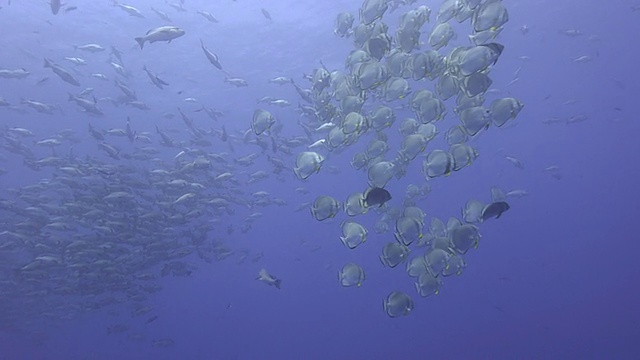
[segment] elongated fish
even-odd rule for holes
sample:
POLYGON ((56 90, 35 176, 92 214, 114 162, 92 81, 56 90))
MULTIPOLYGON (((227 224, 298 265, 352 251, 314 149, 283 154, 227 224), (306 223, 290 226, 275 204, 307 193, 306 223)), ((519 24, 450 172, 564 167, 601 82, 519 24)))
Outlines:
POLYGON ((51 68, 53 72, 57 75, 64 81, 75 86, 79 86, 80 84, 68 71, 61 66, 56 64, 51 60, 44 58, 44 68, 51 68))
POLYGON ((220 63, 217 55, 206 48, 202 40, 203 39, 200 39, 201 47, 206 56, 210 63, 220 70, 222 70, 222 67, 220 63))

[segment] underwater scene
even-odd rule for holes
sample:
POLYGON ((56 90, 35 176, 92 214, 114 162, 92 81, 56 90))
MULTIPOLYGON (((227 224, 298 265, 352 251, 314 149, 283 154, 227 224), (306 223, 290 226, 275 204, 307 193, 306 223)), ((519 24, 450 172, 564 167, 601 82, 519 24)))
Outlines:
POLYGON ((594 1, 454 0, 27 0, 0 0, 0 360, 35 359, 640 359, 640 260, 640 231, 634 226, 640 213, 640 126, 635 108, 640 87, 639 60, 640 2, 633 0, 594 1))

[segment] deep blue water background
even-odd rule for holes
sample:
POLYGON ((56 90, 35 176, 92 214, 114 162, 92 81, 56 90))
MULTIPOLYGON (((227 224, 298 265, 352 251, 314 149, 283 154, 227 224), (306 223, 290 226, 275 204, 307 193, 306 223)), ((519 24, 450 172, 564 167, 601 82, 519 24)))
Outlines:
MULTIPOLYGON (((465 257, 468 267, 460 277, 447 278, 439 295, 420 299, 402 268, 385 269, 377 259, 382 243, 392 240, 392 234, 370 234, 366 244, 351 252, 338 241, 340 218, 320 224, 306 212, 292 212, 297 205, 324 193, 341 199, 366 187, 366 174, 352 170, 349 163, 353 150, 329 157, 328 164, 342 169, 338 175, 323 171, 303 183, 291 177, 283 184, 270 177, 252 191, 266 190, 289 201, 289 206, 268 208, 247 234, 234 233, 226 240, 233 248, 265 253, 260 262, 238 264, 236 257, 209 264, 194 260, 199 269, 190 277, 162 278, 163 290, 151 297, 158 321, 145 326, 130 320, 126 306, 119 317, 100 310, 72 320, 36 323, 27 331, 0 326, 0 359, 480 359, 640 359, 640 286, 638 214, 640 174, 637 109, 640 78, 638 71, 640 11, 632 12, 633 1, 505 1, 511 18, 498 40, 507 47, 491 75, 495 87, 525 103, 525 109, 511 125, 487 131, 471 142, 481 155, 472 166, 450 176, 431 181, 433 192, 418 204, 432 217, 459 216, 461 206, 471 197, 489 201, 489 188, 526 189, 530 196, 513 200, 511 210, 498 220, 481 224, 481 245, 465 257), (382 311, 382 298, 395 289, 412 295, 416 309, 407 317, 391 319, 382 311), (335 273, 348 261, 360 262, 368 276, 362 288, 341 288, 335 273), (131 331, 145 334, 145 341, 130 341, 125 334, 107 335, 107 325, 131 322, 131 331), (284 280, 280 291, 253 280, 262 266, 284 280), (585 122, 545 124, 543 120, 554 117, 565 119, 584 113, 585 122), (171 348, 153 348, 150 339, 171 338, 176 342, 171 348), (513 154, 523 162, 525 170, 517 169, 503 157, 513 154), (562 178, 558 181, 542 169, 559 165, 562 178), (578 28, 585 34, 570 38, 559 31, 578 28), (586 54, 594 60, 578 64, 571 60, 586 54), (305 185, 312 193, 302 196, 292 190, 305 185), (507 87, 520 65, 519 81, 507 87), (526 23, 532 30, 524 36, 518 29, 526 23), (573 98, 576 104, 562 105, 573 98)), ((0 126, 30 128, 39 140, 67 127, 86 137, 73 149, 78 154, 98 152, 86 133, 87 121, 102 128, 123 127, 127 115, 139 130, 153 131, 156 124, 166 128, 184 128, 181 120, 160 118, 162 112, 190 106, 181 100, 189 96, 226 113, 217 124, 234 133, 248 129, 257 98, 269 95, 299 102, 295 89, 266 83, 274 76, 300 77, 323 62, 331 69, 341 69, 352 44, 332 34, 334 15, 345 10, 356 14, 361 1, 265 1, 249 0, 208 2, 187 0, 188 13, 177 13, 163 3, 138 0, 130 3, 145 13, 146 19, 131 18, 105 1, 77 2, 78 11, 53 16, 45 1, 14 1, 0 10, 0 68, 27 68, 32 74, 25 80, 0 79, 0 95, 13 104, 25 97, 63 105, 66 115, 19 114, 0 108, 0 126), (68 91, 77 91, 42 67, 42 57, 84 56, 93 70, 115 76, 104 55, 75 52, 71 45, 93 42, 122 49, 127 67, 135 72, 130 84, 153 110, 147 111, 104 105, 106 116, 97 120, 80 113, 66 99, 68 91), (165 11, 188 33, 170 44, 147 44, 142 52, 132 39, 163 23, 149 10, 150 4, 165 11), (226 70, 249 81, 250 87, 236 89, 222 82, 224 75, 210 67, 199 48, 199 38, 216 50, 226 70), (141 68, 145 64, 172 85, 163 91, 152 86, 141 68), (200 8, 214 13, 221 23, 212 25, 194 12, 200 8), (273 22, 266 21, 259 10, 264 7, 272 14, 273 22), (44 86, 33 85, 45 75, 52 77, 44 86)), ((24 167, 19 156, 7 153, 0 166, 9 172, 0 178, 1 189, 35 183, 46 175, 24 167)), ((386 187, 395 196, 390 205, 400 206, 407 183, 423 184, 419 161, 414 161, 407 177, 386 187)), ((301 134, 294 108, 271 109, 284 124, 284 134, 301 134)), ((83 77, 81 85, 95 87, 97 98, 118 94, 113 84, 83 77)), ((392 25, 410 5, 384 17, 392 25)), ((369 213, 359 219, 371 229, 377 216, 369 213)), ((436 11, 441 2, 417 1, 436 11)), ((270 170, 265 157, 253 168, 270 170)), ((464 32, 459 32, 456 44, 466 44, 464 32)), ((257 149, 237 147, 237 156, 257 149)), ((201 113, 200 124, 211 121, 201 113)), ((168 158, 174 150, 161 149, 168 158)), ((457 121, 449 109, 449 122, 457 121)))

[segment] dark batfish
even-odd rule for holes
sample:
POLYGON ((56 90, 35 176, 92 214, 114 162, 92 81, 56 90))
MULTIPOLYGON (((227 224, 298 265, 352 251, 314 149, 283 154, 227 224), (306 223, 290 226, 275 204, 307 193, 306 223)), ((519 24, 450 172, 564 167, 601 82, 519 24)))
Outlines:
POLYGON ((61 0, 51 0, 50 3, 51 8, 52 12, 54 15, 58 13, 61 7, 61 0))
POLYGON ((364 194, 364 198, 365 206, 368 207, 375 205, 379 205, 379 208, 392 198, 389 192, 382 188, 375 187, 367 190, 364 194))
POLYGON ((504 49, 504 45, 503 45, 496 43, 490 43, 486 44, 483 44, 479 46, 484 46, 489 48, 490 49, 499 56, 501 55, 504 49))
POLYGON ((510 208, 509 204, 500 200, 499 202, 495 202, 485 206, 482 212, 482 220, 485 221, 488 219, 495 217, 497 219, 506 211, 510 208))

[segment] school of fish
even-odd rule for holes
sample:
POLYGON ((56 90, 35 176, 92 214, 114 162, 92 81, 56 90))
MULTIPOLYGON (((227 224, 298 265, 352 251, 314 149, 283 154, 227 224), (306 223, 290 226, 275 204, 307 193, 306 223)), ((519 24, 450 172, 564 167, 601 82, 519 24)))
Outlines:
MULTIPOLYGON (((313 197, 295 210, 307 210, 315 220, 335 226, 331 219, 340 219, 337 240, 354 253, 361 246, 380 246, 380 263, 389 269, 404 265, 419 298, 439 293, 445 277, 461 275, 466 266, 464 255, 480 243, 480 224, 500 217, 511 208, 506 198, 525 196, 527 191, 492 189, 488 201, 470 199, 457 217, 428 219, 418 202, 431 192, 430 184, 471 166, 479 154, 468 141, 514 121, 525 105, 516 98, 492 95, 490 74, 509 45, 500 43, 499 35, 510 17, 502 0, 445 0, 436 8, 415 4, 416 0, 364 0, 357 15, 346 11, 336 14, 334 32, 339 41, 352 42, 353 48, 345 57, 344 69, 328 69, 322 62, 302 79, 284 76, 263 79, 274 86, 293 86, 300 98, 284 99, 268 96, 252 103, 253 117, 241 120, 245 131, 226 131, 227 115, 191 97, 172 105, 173 111, 158 114, 139 96, 140 78, 161 90, 172 86, 151 68, 134 69, 125 66, 127 56, 144 56, 149 47, 165 46, 170 57, 172 42, 191 36, 197 38, 199 55, 211 64, 211 71, 222 71, 230 88, 251 86, 244 78, 227 73, 225 61, 213 52, 206 39, 176 25, 159 26, 129 37, 138 55, 108 45, 89 42, 71 47, 77 55, 41 58, 39 65, 51 75, 38 82, 56 81, 68 91, 60 95, 64 105, 50 104, 20 94, 12 100, 4 82, 33 79, 32 68, 0 69, 0 114, 35 112, 42 118, 76 109, 86 121, 85 130, 62 129, 43 138, 37 130, 24 128, 17 117, 2 121, 0 144, 3 158, 15 157, 40 180, 2 191, 0 201, 0 321, 18 326, 25 319, 64 319, 118 304, 128 304, 132 318, 142 318, 145 325, 157 321, 149 297, 160 290, 162 276, 187 277, 198 269, 196 258, 209 263, 233 256, 242 261, 263 262, 263 253, 251 250, 238 251, 224 241, 224 234, 249 233, 268 207, 278 207, 279 212, 294 211, 294 206, 258 187, 263 180, 274 177, 296 193, 313 197), (337 177, 362 178, 362 185, 343 202, 328 194, 310 194, 301 184, 313 182, 315 173, 335 171, 337 177), (115 106, 128 106, 133 113, 116 128, 104 128, 99 124, 115 106), (422 179, 408 186, 405 195, 386 191, 387 184, 408 175, 422 179), (371 232, 358 221, 358 217, 377 216, 372 232, 386 239, 382 245, 365 243, 371 232), (164 128, 142 118, 157 116, 179 119, 182 130, 164 128), (107 57, 113 75, 91 71, 95 56, 107 57), (97 98, 88 80, 118 92, 118 97, 97 98), (351 148, 350 169, 338 169, 331 162, 348 154, 351 148), (74 145, 88 143, 97 151, 86 156, 74 153, 74 145), (296 123, 286 122, 275 115, 274 106, 300 119, 296 123), (385 23, 392 11, 401 12, 395 30, 385 23), (435 148, 431 143, 440 137, 448 147, 435 148), (411 174, 413 162, 419 162, 422 174, 411 174), (238 222, 238 213, 248 211, 238 222)), ((391 317, 409 315, 414 308, 414 296, 389 287, 389 293, 381 294, 384 312, 391 317)), ((349 263, 340 267, 336 283, 345 287, 366 287, 366 264, 349 263)), ((162 21, 173 23, 163 7, 193 14, 215 24, 219 19, 208 11, 191 9, 182 1, 161 3, 151 9, 162 21)), ((270 275, 267 264, 256 267, 256 279, 282 291, 287 291, 286 274, 270 275)), ((114 12, 122 11, 132 17, 146 18, 142 10, 113 0, 114 12)), ((78 9, 74 6, 51 0, 51 13, 58 16, 78 9)), ((109 335, 129 331, 127 323, 108 327, 109 335)), ((172 339, 154 339, 153 347, 172 346, 172 339)), ((0 169, 3 177, 20 177, 20 171, 0 169)), ((268 10, 260 9, 266 21, 278 21, 268 10)), ((524 167, 515 156, 506 157, 515 167, 524 167)))

